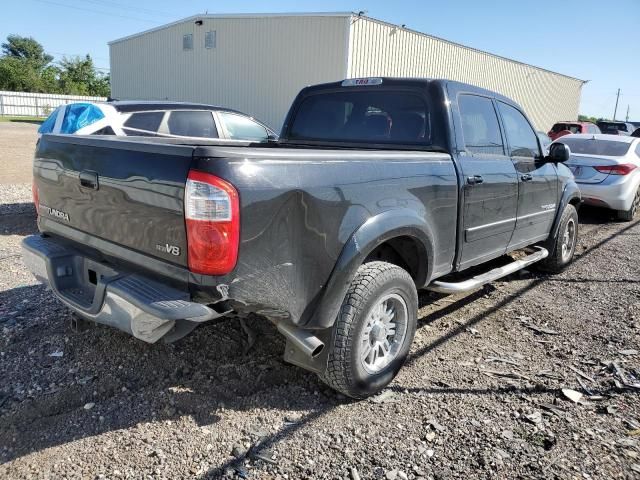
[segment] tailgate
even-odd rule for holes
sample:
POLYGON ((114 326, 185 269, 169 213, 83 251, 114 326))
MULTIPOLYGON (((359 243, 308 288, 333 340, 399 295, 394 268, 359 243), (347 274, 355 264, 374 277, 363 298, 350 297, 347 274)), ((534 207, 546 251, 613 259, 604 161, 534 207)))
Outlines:
POLYGON ((181 266, 187 266, 187 245, 183 202, 185 185, 191 163, 194 147, 183 145, 159 144, 128 141, 120 139, 55 135, 45 135, 40 139, 34 161, 34 184, 37 189, 41 231, 65 232, 56 226, 63 225, 84 233, 181 266))

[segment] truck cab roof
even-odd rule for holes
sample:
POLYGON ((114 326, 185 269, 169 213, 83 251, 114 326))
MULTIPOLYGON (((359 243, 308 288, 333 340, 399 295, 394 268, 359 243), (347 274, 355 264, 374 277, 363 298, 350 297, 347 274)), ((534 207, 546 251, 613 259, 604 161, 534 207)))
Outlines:
POLYGON ((296 97, 284 123, 280 140, 283 144, 321 147, 366 148, 399 148, 450 152, 454 148, 451 136, 451 108, 456 108, 458 94, 468 94, 490 98, 508 104, 521 111, 519 105, 506 97, 482 88, 450 80, 423 78, 368 77, 350 79, 306 87, 296 97))
POLYGON ((431 86, 438 86, 445 90, 448 84, 454 86, 459 90, 464 90, 468 92, 484 96, 491 97, 509 104, 517 105, 513 100, 498 93, 479 87, 461 82, 446 79, 436 78, 408 77, 367 77, 365 78, 346 79, 341 81, 319 84, 305 88, 302 92, 308 92, 338 88, 353 88, 377 86, 409 87, 426 89, 431 86))

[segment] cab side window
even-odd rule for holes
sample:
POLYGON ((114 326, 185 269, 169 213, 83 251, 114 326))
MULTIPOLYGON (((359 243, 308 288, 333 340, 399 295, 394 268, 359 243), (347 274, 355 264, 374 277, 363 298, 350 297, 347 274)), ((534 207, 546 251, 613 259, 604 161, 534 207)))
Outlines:
POLYGON ((515 108, 502 102, 498 102, 499 109, 503 119, 505 129, 505 133, 510 146, 510 156, 515 157, 537 158, 541 156, 537 137, 534 130, 521 112, 515 108))
POLYGON ((504 145, 499 126, 497 115, 492 102, 490 98, 474 95, 463 94, 458 97, 458 103, 462 126, 465 148, 470 153, 475 154, 498 155, 504 155, 504 145))

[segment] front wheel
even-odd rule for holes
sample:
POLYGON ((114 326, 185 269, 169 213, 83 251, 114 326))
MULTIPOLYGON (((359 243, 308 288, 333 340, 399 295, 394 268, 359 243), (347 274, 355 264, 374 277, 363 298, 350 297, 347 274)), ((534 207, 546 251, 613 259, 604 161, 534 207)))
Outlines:
POLYGON ((336 390, 350 397, 359 399, 367 397, 380 391, 393 380, 407 357, 416 329, 418 301, 416 288, 411 276, 403 269, 387 262, 371 262, 363 265, 359 268, 342 304, 334 329, 334 334, 329 349, 327 369, 322 376, 322 380, 336 390))
POLYGON ((568 204, 563 212, 556 236, 547 240, 544 246, 549 252, 549 256, 539 263, 541 269, 554 273, 562 271, 573 259, 578 236, 578 215, 576 209, 573 205, 568 204))

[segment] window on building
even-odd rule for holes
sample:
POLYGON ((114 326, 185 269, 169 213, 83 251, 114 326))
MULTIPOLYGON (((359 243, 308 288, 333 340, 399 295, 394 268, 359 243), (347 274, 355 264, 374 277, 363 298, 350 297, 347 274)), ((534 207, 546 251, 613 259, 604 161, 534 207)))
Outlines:
POLYGON ((462 124, 463 135, 466 149, 469 153, 475 154, 498 155, 504 155, 504 148, 499 126, 497 115, 492 102, 490 98, 473 95, 460 95, 458 99, 458 103, 462 124))
POLYGON ((171 112, 168 122, 168 127, 170 135, 209 138, 218 138, 218 134, 211 111, 200 110, 202 111, 175 111, 171 112))
POLYGON ((268 140, 268 131, 262 126, 249 118, 236 114, 225 112, 220 112, 220 117, 224 125, 230 139, 264 141, 268 140))
POLYGON ((205 48, 210 49, 216 48, 216 31, 207 31, 205 35, 205 48))
POLYGON ((513 157, 519 157, 536 158, 541 156, 537 137, 532 127, 522 113, 515 108, 502 102, 498 102, 500 112, 504 123, 505 131, 510 147, 510 155, 513 157))
POLYGON ((183 36, 183 50, 192 50, 193 48, 193 34, 187 34, 183 36))

